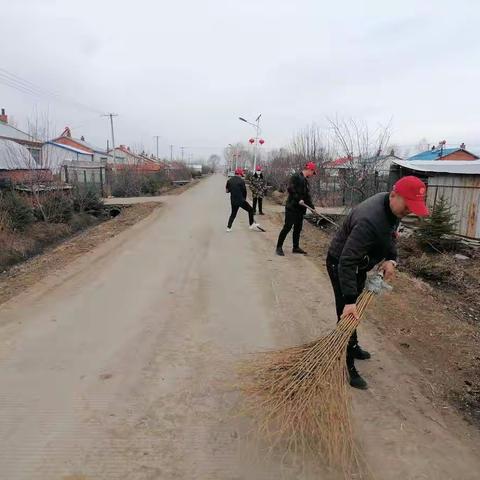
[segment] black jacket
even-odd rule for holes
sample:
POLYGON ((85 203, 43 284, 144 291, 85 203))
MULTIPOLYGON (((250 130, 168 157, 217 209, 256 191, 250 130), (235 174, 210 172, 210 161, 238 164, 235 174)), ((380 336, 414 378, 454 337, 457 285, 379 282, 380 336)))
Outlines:
POLYGON ((399 221, 392 212, 390 208, 388 193, 379 193, 369 198, 354 208, 347 217, 342 226, 331 242, 328 253, 329 257, 333 262, 338 263, 338 271, 341 290, 346 304, 353 304, 361 292, 357 292, 357 270, 369 271, 382 260, 397 259, 397 251, 395 238, 399 221))
POLYGON ((288 188, 287 188, 289 195, 286 204, 286 209, 297 212, 303 215, 306 213, 306 207, 299 205, 299 201, 302 200, 309 206, 314 209, 314 206, 310 194, 308 181, 305 177, 301 171, 292 175, 289 180, 288 188))
POLYGON ((239 176, 234 176, 229 179, 226 184, 226 189, 227 193, 230 193, 231 197, 231 204, 234 206, 241 206, 247 197, 247 191, 245 182, 243 178, 239 176))

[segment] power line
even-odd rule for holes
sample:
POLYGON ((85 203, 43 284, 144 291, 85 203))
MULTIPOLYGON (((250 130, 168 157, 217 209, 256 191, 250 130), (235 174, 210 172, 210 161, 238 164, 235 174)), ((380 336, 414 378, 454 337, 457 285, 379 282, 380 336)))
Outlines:
POLYGON ((21 92, 37 97, 41 97, 51 99, 60 102, 71 104, 83 109, 98 113, 102 113, 101 111, 65 96, 39 86, 17 75, 10 72, 3 68, 0 68, 0 83, 21 92))

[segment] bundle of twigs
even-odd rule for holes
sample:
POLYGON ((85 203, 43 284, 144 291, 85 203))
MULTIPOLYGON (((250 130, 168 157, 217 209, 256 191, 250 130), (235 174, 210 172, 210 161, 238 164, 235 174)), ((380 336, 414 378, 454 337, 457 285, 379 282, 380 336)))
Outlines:
POLYGON ((278 351, 262 353, 242 365, 241 372, 243 379, 242 388, 247 400, 247 410, 256 418, 259 432, 270 440, 273 448, 280 444, 287 447, 287 451, 302 454, 312 453, 328 465, 342 470, 346 479, 365 477, 365 466, 361 459, 352 434, 351 414, 348 375, 346 367, 346 350, 350 336, 357 327, 364 312, 374 296, 373 291, 365 290, 357 300, 358 320, 352 315, 344 316, 331 333, 311 343, 278 351))

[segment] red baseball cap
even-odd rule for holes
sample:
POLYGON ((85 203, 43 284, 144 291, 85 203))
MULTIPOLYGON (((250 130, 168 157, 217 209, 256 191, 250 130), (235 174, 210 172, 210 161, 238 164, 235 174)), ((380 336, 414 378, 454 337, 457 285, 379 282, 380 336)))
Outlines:
POLYGON ((242 168, 236 168, 235 173, 235 175, 238 175, 243 176, 244 173, 242 168))
POLYGON ((393 187, 393 191, 402 197, 411 212, 418 216, 429 216, 429 211, 425 203, 426 189, 426 185, 418 177, 412 176, 405 176, 396 182, 393 187))
POLYGON ((305 165, 305 169, 313 171, 314 174, 316 174, 316 164, 313 162, 309 162, 305 165))
POLYGON ((262 167, 260 166, 256 166, 256 171, 262 171, 262 167))

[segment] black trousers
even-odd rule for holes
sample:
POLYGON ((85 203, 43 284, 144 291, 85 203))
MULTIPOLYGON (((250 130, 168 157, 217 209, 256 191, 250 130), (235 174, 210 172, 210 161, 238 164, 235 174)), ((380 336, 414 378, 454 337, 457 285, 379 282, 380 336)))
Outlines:
MULTIPOLYGON (((337 318, 337 322, 340 320, 345 304, 340 284, 338 272, 338 260, 330 256, 327 256, 326 264, 331 283, 333 288, 335 299, 337 318)), ((355 330, 350 338, 347 350, 347 363, 348 367, 353 367, 354 363, 354 349, 358 344, 358 340, 357 331, 355 330)), ((366 271, 359 270, 357 274, 357 289, 360 293, 364 288, 367 275, 366 271)))
POLYGON ((282 248, 285 240, 288 234, 293 226, 293 247, 298 249, 299 245, 300 236, 303 226, 303 220, 304 216, 302 212, 286 209, 285 214, 285 222, 283 227, 279 235, 277 243, 277 248, 282 248))
POLYGON ((254 222, 254 212, 252 206, 245 200, 241 205, 237 205, 231 204, 231 214, 228 221, 228 228, 231 228, 238 212, 239 208, 241 208, 248 212, 249 218, 249 223, 251 226, 254 222))
POLYGON ((257 203, 258 201, 258 205, 259 213, 262 214, 263 212, 263 207, 262 209, 263 203, 263 198, 261 197, 253 197, 253 210, 255 214, 256 212, 257 203))

